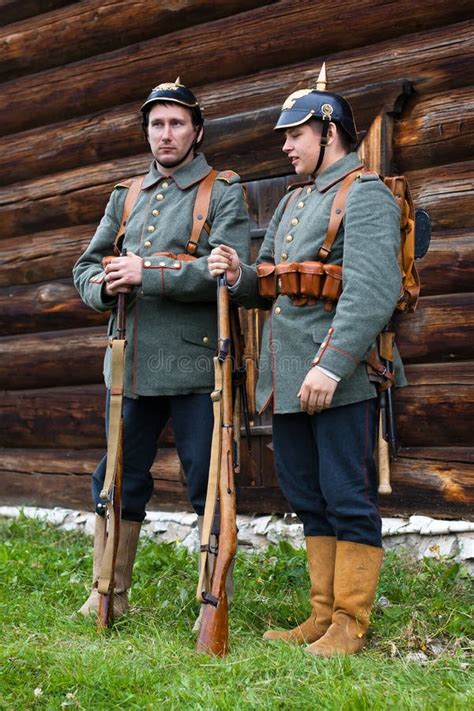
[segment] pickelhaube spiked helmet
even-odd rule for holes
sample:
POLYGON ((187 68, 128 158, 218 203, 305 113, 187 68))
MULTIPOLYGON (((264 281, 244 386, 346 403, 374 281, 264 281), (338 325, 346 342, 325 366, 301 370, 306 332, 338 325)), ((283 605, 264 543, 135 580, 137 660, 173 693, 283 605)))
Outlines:
POLYGON ((280 115, 274 129, 279 130, 290 128, 303 124, 312 118, 338 124, 343 128, 353 141, 357 142, 357 133, 351 105, 341 96, 326 91, 327 81, 325 63, 324 63, 316 84, 316 89, 310 89, 298 90, 289 95, 283 104, 280 115))
POLYGON ((177 103, 191 109, 195 123, 202 125, 204 121, 201 108, 195 96, 190 89, 183 85, 178 77, 174 82, 162 83, 153 88, 145 101, 140 108, 143 113, 149 110, 153 104, 158 102, 177 103))

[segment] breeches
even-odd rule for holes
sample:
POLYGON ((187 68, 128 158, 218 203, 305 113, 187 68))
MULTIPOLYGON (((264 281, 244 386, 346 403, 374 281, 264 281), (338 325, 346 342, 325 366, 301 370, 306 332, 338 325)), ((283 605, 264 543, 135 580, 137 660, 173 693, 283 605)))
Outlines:
MULTIPOLYGON (((186 478, 188 495, 196 514, 203 515, 206 496, 213 424, 212 402, 209 394, 190 394, 173 396, 141 397, 137 399, 124 398, 123 465, 122 515, 125 520, 142 521, 145 517, 145 508, 153 493, 153 481, 150 470, 157 453, 159 436, 171 417, 177 450, 186 478)), ((94 472, 92 479, 92 494, 96 510, 100 512, 100 493, 105 476, 107 456, 104 456, 94 472)), ((106 424, 109 417, 109 396, 107 393, 106 410, 106 424)))
POLYGON ((279 482, 283 492, 294 511, 303 523, 305 536, 336 536, 338 540, 348 541, 381 547, 381 520, 377 503, 377 476, 374 456, 377 403, 376 399, 325 410, 312 416, 305 413, 273 415, 273 442, 276 466, 279 482))

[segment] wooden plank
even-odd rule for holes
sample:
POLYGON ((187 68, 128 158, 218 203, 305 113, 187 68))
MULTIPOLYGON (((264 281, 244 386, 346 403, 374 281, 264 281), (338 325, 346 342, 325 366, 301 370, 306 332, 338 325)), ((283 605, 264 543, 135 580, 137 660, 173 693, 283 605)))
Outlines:
POLYGON ((474 187, 472 179, 474 164, 473 160, 466 161, 447 165, 431 167, 415 171, 409 171, 405 174, 409 180, 414 202, 417 206, 430 212, 434 229, 453 229, 474 227, 474 187))
MULTIPOLYGON (((0 491, 0 504, 55 506, 91 510, 90 475, 101 452, 36 452, 32 450, 0 450, 0 474, 3 486, 0 491), (35 466, 30 466, 29 462, 35 462, 35 466)), ((393 494, 380 499, 381 510, 383 515, 399 515, 424 514, 440 518, 452 517, 472 519, 474 496, 474 464, 451 462, 424 456, 423 450, 419 450, 419 458, 402 455, 392 467, 393 494)), ((291 510, 277 486, 273 484, 265 486, 250 486, 241 488, 239 502, 239 513, 284 513, 291 510)), ((172 509, 190 510, 185 486, 176 474, 167 479, 160 476, 159 457, 153 468, 155 483, 155 490, 149 506, 149 510, 172 509)), ((172 456, 173 450, 160 452, 162 456, 172 456)))
POLYGON ((434 445, 440 446, 459 447, 472 446, 474 413, 474 388, 472 376, 472 363, 461 363, 427 365, 419 364, 407 366, 407 376, 411 386, 396 390, 396 403, 397 421, 400 441, 403 447, 430 447, 434 445))
POLYGON ((394 150, 395 160, 401 172, 461 161, 466 158, 466 147, 474 143, 474 95, 472 87, 432 94, 413 103, 411 110, 404 112, 403 118, 396 121, 394 136, 394 150))
MULTIPOLYGON (((133 104, 124 109, 114 109, 5 137, 0 144, 0 184, 4 185, 70 169, 142 153, 145 149, 143 134, 137 116, 137 106, 133 104)), ((250 110, 243 110, 241 97, 236 95, 232 104, 226 102, 225 108, 227 115, 219 115, 221 109, 219 96, 216 104, 206 104, 205 141, 204 148, 208 162, 220 168, 227 167, 232 156, 232 168, 246 180, 280 174, 292 170, 288 158, 281 152, 282 134, 272 131, 280 112, 281 101, 276 105, 262 107, 259 95, 248 96, 244 104, 251 106, 250 110)), ((377 112, 387 105, 392 109, 395 100, 403 92, 403 81, 389 81, 367 86, 354 86, 346 94, 357 117, 358 130, 361 135, 367 130, 377 112)))
POLYGON ((99 325, 105 323, 108 317, 107 313, 99 313, 84 304, 69 278, 48 283, 42 283, 29 286, 8 287, 0 289, 0 328, 2 333, 37 332, 99 325))
POLYGON ((17 286, 48 281, 65 278, 70 278, 73 266, 82 252, 86 249, 96 229, 96 224, 72 226, 70 228, 40 232, 28 236, 26 240, 11 238, 0 240, 0 287, 17 286))
POLYGON ((314 65, 314 56, 327 56, 336 47, 340 50, 366 47, 376 36, 379 41, 395 38, 415 32, 422 26, 426 29, 444 27, 452 23, 470 19, 472 12, 470 0, 459 0, 455 5, 441 0, 433 0, 427 5, 404 0, 398 0, 396 13, 387 12, 386 3, 375 4, 370 0, 346 0, 343 14, 333 0, 321 0, 316 10, 313 0, 281 0, 270 12, 265 7, 167 35, 92 58, 5 83, 0 94, 0 134, 4 135, 95 111, 134 99, 139 100, 150 90, 149 79, 156 71, 156 58, 160 57, 161 76, 181 75, 190 86, 198 86, 204 80, 218 82, 234 77, 249 74, 257 67, 261 70, 289 64, 311 58, 314 65), (224 37, 226 52, 221 51, 224 37), (297 37, 298 41, 288 42, 289 38, 297 37))
POLYGON ((415 312, 410 314, 403 314, 396 316, 395 320, 398 345, 403 358, 407 361, 426 361, 449 360, 474 357, 474 293, 467 293, 422 297, 415 312))
MULTIPOLYGON (((0 446, 87 449, 103 446, 104 408, 104 388, 99 384, 45 389, 1 391, 0 404, 0 446)), ((452 364, 410 365, 407 369, 410 386, 396 391, 396 396, 400 441, 406 447, 451 446, 462 447, 472 445, 472 423, 474 415, 474 389, 471 365, 461 362, 452 364)))
POLYGON ((12 23, 16 23, 30 17, 39 15, 39 13, 46 13, 71 4, 75 0, 41 0, 41 8, 38 7, 38 0, 11 0, 0 0, 0 27, 12 23))
MULTIPOLYGON (((216 3, 209 0, 181 0, 177 2, 159 3, 154 0, 141 0, 137 3, 126 0, 84 0, 64 6, 64 2, 42 2, 41 12, 45 12, 44 5, 60 6, 55 11, 33 17, 0 31, 0 45, 9 48, 0 60, 0 81, 36 72, 38 67, 43 71, 49 68, 64 65, 84 58, 114 50, 118 48, 155 37, 163 36, 172 32, 239 13, 256 7, 270 5, 277 0, 228 0, 216 3)), ((24 4, 16 2, 16 6, 24 4)))
POLYGON ((472 291, 474 267, 474 231, 470 228, 455 230, 442 230, 433 233, 429 250, 423 259, 417 262, 421 283, 421 292, 424 296, 440 294, 467 292, 472 291))

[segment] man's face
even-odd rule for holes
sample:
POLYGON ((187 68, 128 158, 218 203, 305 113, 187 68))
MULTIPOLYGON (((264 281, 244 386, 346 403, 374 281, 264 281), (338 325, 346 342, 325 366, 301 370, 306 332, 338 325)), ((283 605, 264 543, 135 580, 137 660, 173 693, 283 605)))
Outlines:
POLYGON ((165 168, 178 165, 180 166, 192 161, 195 151, 188 151, 196 137, 196 128, 192 121, 190 110, 183 106, 172 103, 168 104, 156 103, 150 110, 148 122, 148 139, 152 153, 158 164, 165 168))
POLYGON ((315 168, 320 149, 321 127, 317 122, 311 121, 304 124, 290 128, 285 131, 285 142, 282 149, 290 159, 296 174, 303 176, 312 174, 315 168))

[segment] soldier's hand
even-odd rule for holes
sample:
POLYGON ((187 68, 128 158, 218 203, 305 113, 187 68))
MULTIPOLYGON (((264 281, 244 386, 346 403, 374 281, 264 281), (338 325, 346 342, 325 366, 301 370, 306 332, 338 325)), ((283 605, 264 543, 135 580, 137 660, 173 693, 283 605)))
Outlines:
POLYGON ((240 273, 240 261, 236 250, 225 245, 220 245, 212 250, 208 258, 208 266, 210 274, 214 277, 220 276, 225 272, 228 285, 231 286, 237 281, 240 273))
POLYGON ((300 399, 301 409, 311 415, 329 407, 332 401, 338 382, 331 378, 314 366, 306 376, 298 395, 300 399))
POLYGON ((107 294, 112 296, 118 293, 129 293, 133 287, 142 284, 142 277, 143 259, 129 251, 125 257, 115 257, 105 268, 105 290, 107 294))

